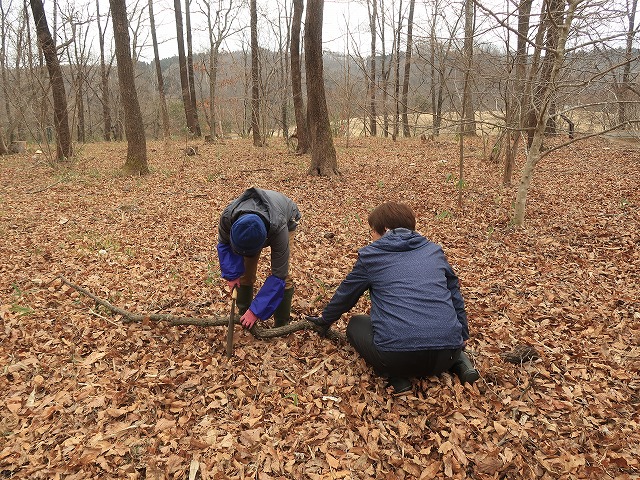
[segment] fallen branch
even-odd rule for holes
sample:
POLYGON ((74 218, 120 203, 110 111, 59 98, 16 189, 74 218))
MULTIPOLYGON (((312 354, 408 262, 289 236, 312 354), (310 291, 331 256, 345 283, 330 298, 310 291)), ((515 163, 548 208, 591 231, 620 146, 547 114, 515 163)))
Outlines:
POLYGON ((61 179, 57 181, 39 189, 27 191, 26 193, 29 194, 34 194, 43 192, 50 188, 51 188, 59 184, 64 180, 62 179, 61 179))
MULTIPOLYGON (((163 314, 151 313, 137 314, 118 307, 92 293, 88 290, 72 282, 61 275, 57 277, 65 284, 84 295, 90 298, 97 304, 113 312, 122 316, 124 323, 141 323, 145 321, 149 321, 168 324, 170 326, 189 325, 205 327, 218 326, 228 326, 229 318, 221 316, 197 317, 178 316, 170 314, 163 314)), ((300 330, 311 330, 321 333, 321 329, 313 323, 306 320, 299 320, 280 327, 265 328, 256 323, 249 331, 258 339, 265 339, 285 336, 300 330)), ((345 334, 330 329, 327 333, 327 338, 346 342, 345 334)), ((239 317, 234 322, 240 324, 239 317)))

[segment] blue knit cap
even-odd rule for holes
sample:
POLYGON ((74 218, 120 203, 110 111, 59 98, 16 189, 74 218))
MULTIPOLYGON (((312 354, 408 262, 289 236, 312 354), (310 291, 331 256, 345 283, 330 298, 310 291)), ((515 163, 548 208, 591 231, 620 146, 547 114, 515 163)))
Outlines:
POLYGON ((261 250, 265 242, 267 234, 265 225, 261 218, 255 214, 243 214, 232 225, 230 238, 232 247, 235 252, 243 256, 254 256, 261 250))

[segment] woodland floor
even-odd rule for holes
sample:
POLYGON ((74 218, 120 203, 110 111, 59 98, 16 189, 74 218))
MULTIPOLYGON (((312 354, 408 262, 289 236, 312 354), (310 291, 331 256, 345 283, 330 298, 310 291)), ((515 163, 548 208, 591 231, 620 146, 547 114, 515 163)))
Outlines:
MULTIPOLYGON (((151 176, 131 179, 118 173, 127 149, 124 143, 85 145, 71 164, 55 167, 33 153, 0 158, 0 478, 293 479, 468 478, 473 479, 640 478, 640 339, 640 149, 596 140, 577 143, 551 154, 538 165, 528 200, 525 228, 509 225, 516 187, 502 188, 500 167, 485 160, 481 143, 467 149, 463 210, 457 204, 458 145, 452 142, 422 143, 413 139, 396 142, 361 139, 346 147, 343 139, 336 142, 341 177, 331 179, 306 176, 308 157, 296 157, 279 145, 256 150, 244 139, 220 145, 200 145, 197 156, 183 156, 183 142, 148 144, 151 176), (295 318, 320 311, 370 238, 366 221, 369 210, 386 200, 406 201, 417 212, 419 231, 442 246, 459 277, 468 312, 472 338, 467 346, 483 378, 466 387, 448 374, 415 382, 412 394, 394 399, 351 347, 306 331, 262 341, 236 326, 234 358, 225 358, 226 328, 127 323, 56 279, 59 274, 131 312, 161 312, 193 316, 228 315, 230 302, 218 269, 215 249, 218 215, 227 203, 251 185, 282 191, 297 202, 303 215, 292 265, 297 284, 294 306, 295 318), (537 349, 541 357, 516 366, 502 357, 520 344, 537 349)), ((261 261, 260 278, 267 276, 268 260, 261 261)), ((369 308, 363 299, 354 312, 369 308)), ((346 315, 335 326, 344 331, 346 315)))

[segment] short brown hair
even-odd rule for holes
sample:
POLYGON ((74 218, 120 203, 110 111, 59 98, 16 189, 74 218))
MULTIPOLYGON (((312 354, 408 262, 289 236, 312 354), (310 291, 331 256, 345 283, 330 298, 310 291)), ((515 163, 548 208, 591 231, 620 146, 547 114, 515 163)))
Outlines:
POLYGON ((374 209, 368 216, 368 222, 371 228, 380 235, 384 234, 386 230, 391 230, 397 228, 405 228, 411 230, 415 230, 416 222, 415 216, 413 211, 408 205, 396 202, 386 202, 374 209))

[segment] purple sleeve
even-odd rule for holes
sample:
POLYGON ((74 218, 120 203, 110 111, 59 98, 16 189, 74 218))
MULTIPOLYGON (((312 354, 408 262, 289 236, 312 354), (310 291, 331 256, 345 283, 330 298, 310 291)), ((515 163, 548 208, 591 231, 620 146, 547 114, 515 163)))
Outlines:
POLYGON ((250 309, 260 320, 265 320, 271 317, 281 302, 283 298, 285 286, 285 281, 275 276, 271 275, 266 280, 251 304, 250 309))
POLYGON ((229 244, 222 243, 218 243, 217 248, 222 278, 226 280, 235 280, 243 275, 245 270, 244 267, 244 260, 242 256, 235 254, 229 244))

